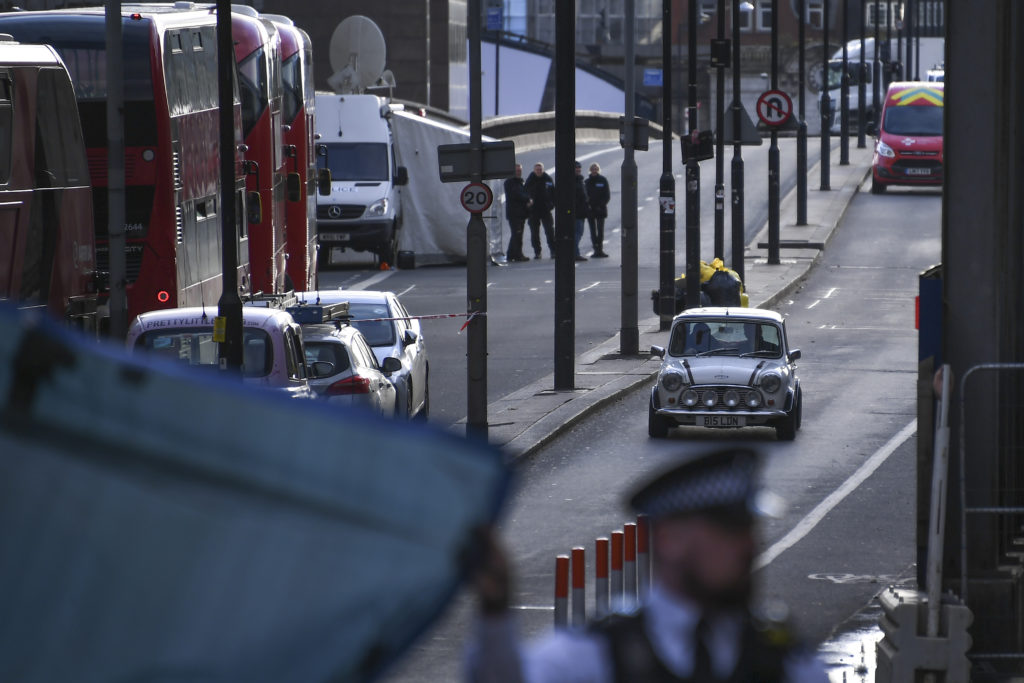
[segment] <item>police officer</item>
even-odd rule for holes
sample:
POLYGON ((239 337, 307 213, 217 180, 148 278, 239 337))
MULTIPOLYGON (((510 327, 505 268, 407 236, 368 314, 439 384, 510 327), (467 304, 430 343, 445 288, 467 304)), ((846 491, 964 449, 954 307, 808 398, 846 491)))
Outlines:
POLYGON ((600 172, 600 165, 594 161, 589 167, 589 174, 584 182, 590 209, 588 220, 590 236, 594 252, 592 257, 603 258, 609 255, 603 251, 604 228, 605 220, 608 214, 607 207, 610 200, 610 188, 607 180, 600 172))
POLYGON ((585 261, 588 259, 580 253, 580 242, 584 233, 585 220, 590 216, 590 208, 583 178, 581 163, 577 160, 574 164, 574 181, 575 185, 574 204, 575 234, 574 232, 575 246, 575 261, 585 261))
POLYGON ((517 163, 515 167, 515 176, 504 180, 505 214, 509 224, 511 234, 506 255, 507 262, 516 262, 529 261, 530 259, 523 254, 522 243, 525 219, 529 216, 529 208, 532 201, 524 185, 522 174, 522 165, 517 163))
POLYGON ((659 476, 635 493, 630 502, 634 510, 650 516, 654 575, 649 595, 635 611, 605 617, 585 629, 556 631, 529 647, 521 647, 508 611, 509 585, 507 563, 495 542, 478 572, 476 585, 483 617, 467 662, 470 681, 637 683, 682 681, 690 683, 827 683, 825 669, 813 652, 798 643, 786 625, 767 618, 752 607, 752 569, 756 553, 755 522, 760 496, 755 481, 758 456, 747 448, 730 448, 693 459, 659 476))
POLYGON ((555 206, 554 182, 550 175, 545 172, 543 164, 539 162, 534 165, 533 171, 526 180, 524 185, 532 201, 528 222, 531 234, 531 242, 534 252, 534 259, 541 259, 541 245, 539 229, 542 223, 551 258, 555 253, 555 246, 554 224, 551 212, 555 206))

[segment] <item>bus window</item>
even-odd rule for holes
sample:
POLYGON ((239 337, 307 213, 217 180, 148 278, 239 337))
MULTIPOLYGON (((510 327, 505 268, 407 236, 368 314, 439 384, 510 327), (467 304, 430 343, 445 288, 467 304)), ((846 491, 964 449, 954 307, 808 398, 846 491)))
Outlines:
POLYGON ((238 66, 239 85, 243 120, 243 134, 247 137, 268 105, 268 101, 265 95, 267 91, 267 74, 266 55, 263 48, 259 48, 240 62, 238 66))
POLYGON ((0 184, 6 184, 10 178, 12 150, 13 118, 13 92, 10 74, 4 73, 0 75, 0 184))

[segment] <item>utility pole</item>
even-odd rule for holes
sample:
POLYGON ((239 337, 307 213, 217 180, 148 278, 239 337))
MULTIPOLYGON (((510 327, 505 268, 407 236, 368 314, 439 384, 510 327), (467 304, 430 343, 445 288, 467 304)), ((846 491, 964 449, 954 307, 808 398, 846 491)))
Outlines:
POLYGON ((865 4, 859 4, 860 16, 860 52, 858 86, 858 140, 857 145, 858 149, 862 149, 866 148, 866 122, 865 99, 866 95, 865 72, 865 53, 866 49, 865 38, 865 4))
MULTIPOLYGON (((660 283, 659 330, 664 331, 670 329, 675 310, 674 282, 675 278, 675 185, 671 159, 672 145, 672 86, 671 41, 671 0, 662 0, 662 16, 663 116, 662 173, 659 186, 660 222, 660 283)), ((690 66, 694 68, 694 45, 691 43, 690 66)), ((691 0, 690 5, 695 9, 696 3, 691 0)), ((692 98, 687 106, 694 106, 692 98)), ((691 25, 691 36, 695 35, 691 25)), ((690 13, 693 22, 694 12, 690 13)))
POLYGON ((620 187, 621 191, 621 233, 620 238, 622 258, 620 353, 625 356, 639 354, 638 311, 638 251, 637 168, 634 157, 635 145, 635 0, 624 0, 625 84, 625 114, 623 124, 623 138, 624 154, 621 169, 620 187))
POLYGON ((841 120, 840 145, 840 165, 849 165, 849 88, 848 29, 849 0, 842 0, 842 62, 840 116, 841 120))
POLYGON ((235 173, 236 157, 234 121, 234 48, 231 30, 231 0, 217 0, 217 18, 216 22, 218 69, 220 179, 221 187, 220 207, 222 262, 222 290, 218 305, 218 321, 214 321, 216 334, 219 322, 223 327, 223 339, 218 339, 220 368, 240 375, 242 364, 242 303, 238 293, 238 232, 235 193, 235 173))
MULTIPOLYGON (((700 169, 696 153, 698 129, 697 112, 697 33, 698 17, 696 0, 690 0, 688 4, 688 93, 687 98, 688 120, 688 134, 693 145, 692 151, 687 157, 685 175, 686 191, 686 308, 697 308, 700 304, 700 169)), ((670 8, 669 0, 664 0, 665 7, 669 7, 663 19, 666 26, 670 26, 669 18, 670 8)), ((734 132, 739 138, 740 131, 738 127, 734 132)))
MULTIPOLYGON (((724 83, 725 77, 724 70, 727 65, 719 62, 715 65, 716 77, 716 115, 715 186, 714 193, 715 199, 714 212, 714 256, 725 262, 724 251, 724 141, 723 137, 724 119, 724 83)), ((717 7, 717 37, 719 45, 725 45, 725 0, 718 0, 717 7)))
POLYGON ((575 150, 575 3, 556 2, 555 66, 556 76, 555 99, 555 152, 557 173, 555 230, 556 246, 555 281, 555 329, 554 372, 555 390, 570 390, 574 389, 575 281, 575 181, 574 172, 575 150))
POLYGON ((731 226, 732 268, 743 281, 745 272, 744 177, 744 163, 742 157, 742 138, 741 134, 742 120, 740 58, 740 0, 732 0, 732 93, 733 102, 732 119, 733 153, 731 164, 731 226))
MULTIPOLYGON (((471 213, 467 229, 467 316, 467 433, 486 439, 488 431, 487 408, 487 267, 489 252, 486 227, 480 213, 471 213)), ((481 52, 481 0, 469 0, 468 33, 469 52, 468 61, 470 79, 469 90, 470 146, 469 164, 470 182, 477 183, 482 182, 482 137, 481 52)))

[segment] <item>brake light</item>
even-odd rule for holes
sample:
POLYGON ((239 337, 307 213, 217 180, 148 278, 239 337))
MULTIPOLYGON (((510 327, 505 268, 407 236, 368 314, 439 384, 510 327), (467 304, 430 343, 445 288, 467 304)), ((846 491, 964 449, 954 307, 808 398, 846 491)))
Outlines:
POLYGON ((353 376, 333 383, 328 387, 325 393, 328 396, 334 396, 364 394, 370 393, 370 380, 363 377, 353 376))

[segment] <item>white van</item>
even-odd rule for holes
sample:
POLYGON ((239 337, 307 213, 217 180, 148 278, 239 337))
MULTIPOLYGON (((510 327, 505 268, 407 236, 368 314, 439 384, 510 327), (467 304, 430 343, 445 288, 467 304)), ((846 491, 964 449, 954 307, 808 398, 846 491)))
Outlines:
POLYGON ((330 171, 330 193, 325 195, 322 187, 317 197, 317 229, 319 244, 319 265, 329 266, 334 249, 374 252, 382 264, 396 264, 398 235, 402 222, 401 187, 408 182, 407 169, 397 166, 390 118, 392 105, 379 96, 360 94, 338 94, 318 92, 316 98, 317 168, 330 171))

